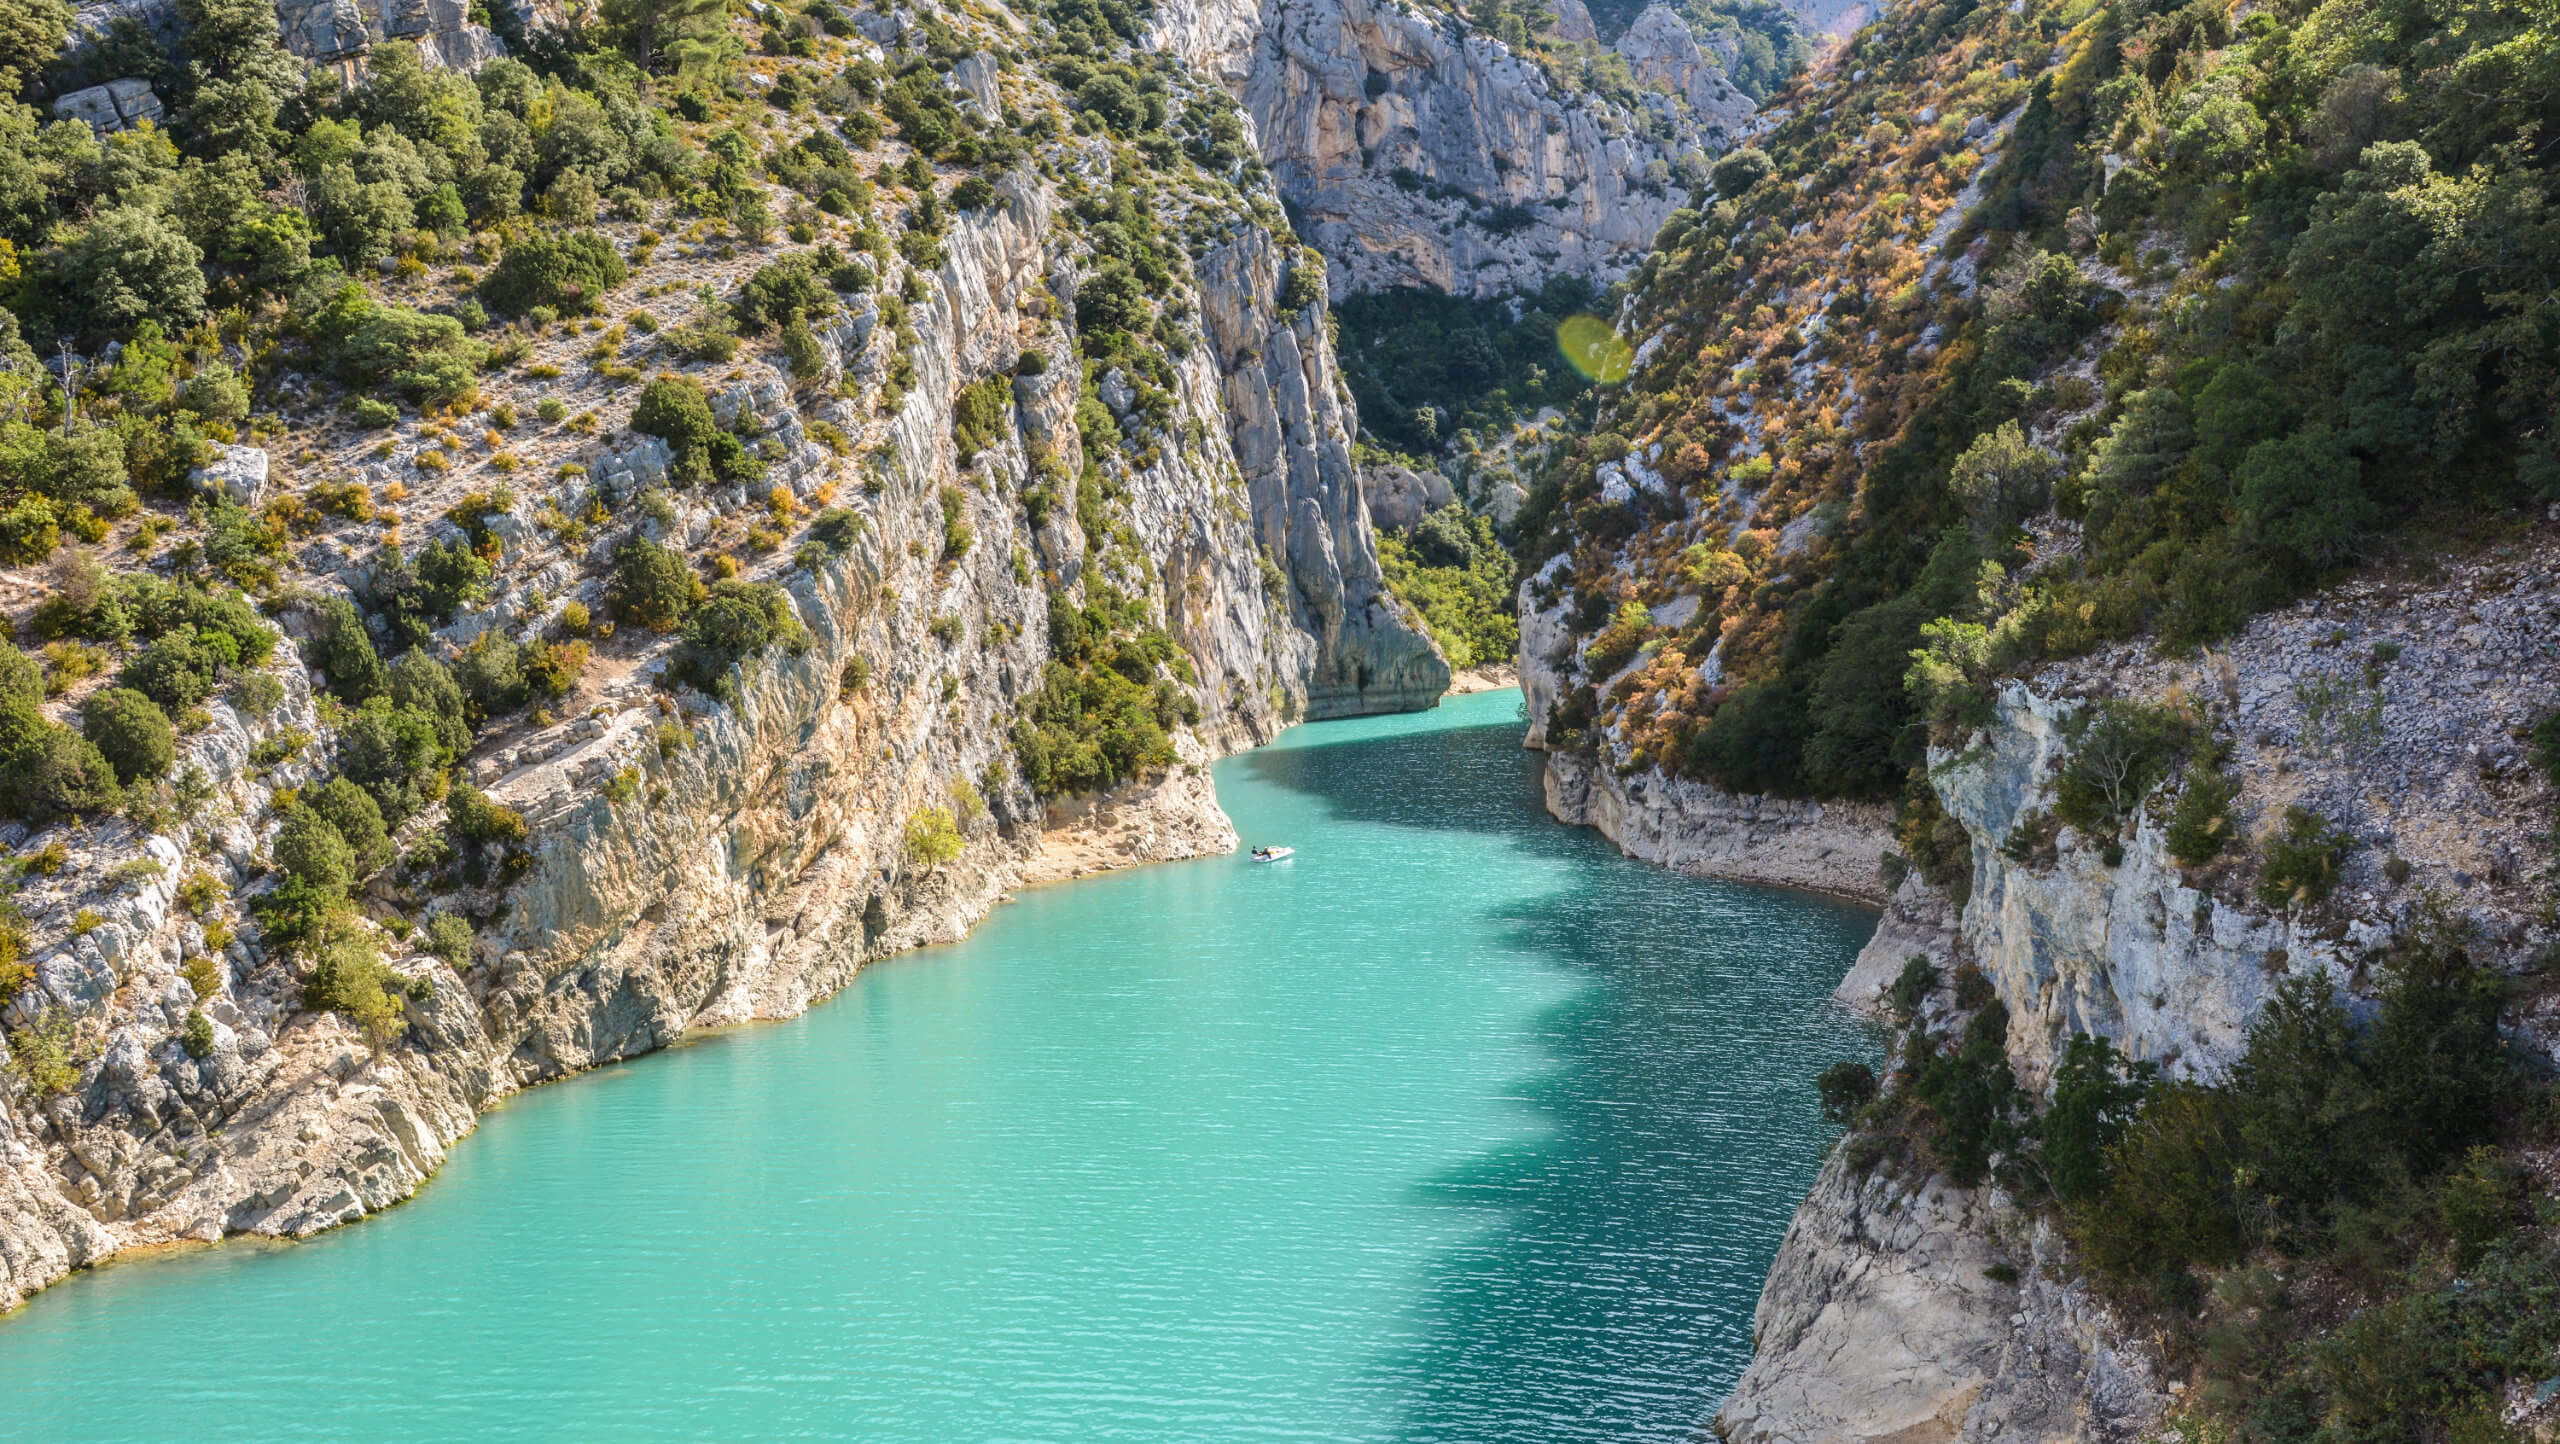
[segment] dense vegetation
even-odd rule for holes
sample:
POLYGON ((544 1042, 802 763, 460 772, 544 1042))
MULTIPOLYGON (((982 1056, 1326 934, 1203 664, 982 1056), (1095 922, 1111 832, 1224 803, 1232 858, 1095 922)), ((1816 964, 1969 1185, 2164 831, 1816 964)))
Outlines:
MULTIPOLYGON (((1562 88, 1596 91, 1633 107, 1636 87, 1621 57, 1605 46, 1616 41, 1653 0, 1599 0, 1586 6, 1600 43, 1564 41, 1556 32, 1556 7, 1547 0, 1491 0, 1458 11, 1461 22, 1501 40, 1538 63, 1562 88)), ((1765 0, 1679 0, 1670 7, 1689 24, 1702 46, 1720 57, 1731 49, 1723 68, 1736 87, 1756 100, 1766 100, 1814 56, 1815 42, 1790 8, 1765 0)))
POLYGON ((1377 539, 1382 569, 1392 592, 1420 612, 1426 628, 1454 669, 1506 663, 1517 653, 1519 632, 1514 596, 1516 573, 1509 555, 1496 538, 1491 522, 1454 502, 1425 518, 1407 537, 1382 532, 1377 539))
POLYGON ((1198 703, 1184 687, 1195 679, 1189 660, 1162 629, 1150 625, 1145 607, 1100 583, 1087 585, 1093 600, 1083 608, 1053 594, 1049 606, 1050 661, 1044 669, 1042 685, 1026 701, 1014 731, 1015 750, 1026 778, 1041 797, 1097 791, 1174 763, 1171 729, 1199 719, 1198 703))
POLYGON ((1363 431, 1392 448, 1430 457, 1465 431, 1496 437, 1513 422, 1549 406, 1570 407, 1590 389, 1590 382, 1565 361, 1556 337, 1563 320, 1600 304, 1587 280, 1563 275, 1530 296, 1471 299, 1423 289, 1392 289, 1343 297, 1333 306, 1338 359, 1356 402, 1363 431))
POLYGON ((2284 5, 2235 21, 2220 7, 1945 4, 1902 13, 1858 38, 1825 92, 1805 92, 1754 163, 1718 167, 1731 187, 1674 216, 1640 278, 1628 334, 1669 333, 1674 345, 1608 404, 1580 459, 1536 499, 1524 523, 1576 551, 1569 596, 1578 629, 1596 633, 1633 590, 1695 590, 1707 605, 1612 695, 1567 698, 1568 745, 1614 728, 1632 762, 1659 762, 1746 790, 1913 799, 1929 715, 1902 679, 1916 650, 1970 681, 2153 628, 2174 644, 2210 641, 2357 558, 2465 516, 2514 517, 2560 493, 2551 433, 2553 339, 2538 317, 2560 247, 2545 213, 2555 178, 2537 149, 2513 141, 2547 126, 2553 46, 2530 12, 2493 3, 2374 14, 2342 3, 2284 5), (1666 499, 1599 502, 1597 468, 1633 453, 1667 480, 1666 499), (1949 210, 1998 124, 2014 127, 1970 212, 1949 210), (1695 544, 1673 521, 1708 513, 1732 528, 1695 544), (1970 288, 1938 262, 1962 252, 1980 277, 1970 288), (1605 558, 1625 543, 1642 565, 1614 571, 1605 558), (1697 664, 1719 644, 1720 674, 1702 682, 1697 664))

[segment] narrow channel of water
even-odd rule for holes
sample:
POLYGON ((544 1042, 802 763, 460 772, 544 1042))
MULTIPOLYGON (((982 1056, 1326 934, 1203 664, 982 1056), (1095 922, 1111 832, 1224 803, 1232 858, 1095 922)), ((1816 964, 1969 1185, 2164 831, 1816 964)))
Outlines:
POLYGON ((1685 1440, 1748 1357, 1752 1302, 1825 1142, 1810 1079, 1873 1041, 1826 998, 1872 923, 1858 908, 1663 874, 1544 818, 1512 691, 1458 699, 1429 714, 1309 726, 1219 767, 1219 791, 1247 841, 1294 844, 1291 861, 1199 860, 1026 893, 959 945, 890 959, 801 1021, 737 1031, 526 1094, 488 1118, 414 1203, 296 1246, 239 1242, 75 1276, 0 1323, 0 1432, 25 1439, 280 1439, 843 1438, 940 1444, 1022 1440, 1685 1440))

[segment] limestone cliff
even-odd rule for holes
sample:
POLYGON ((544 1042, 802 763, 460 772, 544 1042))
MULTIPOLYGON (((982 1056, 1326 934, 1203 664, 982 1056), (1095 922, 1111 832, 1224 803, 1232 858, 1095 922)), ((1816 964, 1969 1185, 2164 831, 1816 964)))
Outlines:
POLYGON ((1155 44, 1221 80, 1243 101, 1280 193, 1295 207, 1303 232, 1331 257, 1346 290, 1418 285, 1477 295, 1532 288, 1560 272, 1612 279, 1641 259, 1659 227, 1752 107, 1669 8, 1652 6, 1616 44, 1641 89, 1628 103, 1569 84, 1452 14, 1360 0, 1169 0, 1155 10, 1155 44))
MULTIPOLYGON (((746 578, 778 585, 806 640, 740 664, 724 701, 677 683, 675 644, 635 626, 598 643, 595 663, 559 709, 487 734, 464 763, 467 775, 530 827, 521 864, 437 899, 386 873, 367 899, 380 921, 428 908, 477 920, 477 946, 449 961, 402 927, 388 957, 408 985, 401 1026, 377 1049, 338 1015, 303 1008, 303 964, 258 941, 245 905, 283 880, 265 864, 280 789, 318 782, 342 712, 315 694, 290 638, 278 650, 283 700, 261 716, 217 698, 179 761, 202 770, 206 797, 150 836, 119 820, 7 840, 56 859, 21 891, 36 975, 9 1006, 13 1025, 65 1025, 77 1082, 47 1099, 13 1077, 0 1116, 0 1306, 125 1248, 243 1232, 299 1237, 398 1202, 423 1183, 484 1108, 516 1089, 663 1046, 696 1027, 797 1014, 887 951, 957 938, 1054 845, 1101 833, 1093 858, 1116 864, 1234 846, 1197 768, 1298 718, 1431 705, 1449 669, 1382 590, 1321 314, 1276 309, 1285 244, 1215 196, 1180 275, 1201 331, 1175 361, 1169 408, 1150 412, 1121 387, 1116 450, 1083 437, 1073 297, 1094 256, 1056 181, 1026 169, 1000 180, 995 202, 956 219, 930 272, 891 274, 816 326, 823 373, 804 386, 755 353, 705 371, 718 419, 766 460, 757 485, 667 490, 669 449, 654 437, 563 429, 520 444, 542 485, 481 503, 495 477, 426 468, 427 444, 289 414, 307 463, 370 486, 401 480, 422 537, 454 532, 438 515, 466 503, 503 558, 495 590, 429 644, 450 655, 484 632, 540 638, 575 604, 603 611, 606 561, 634 533, 698 554, 727 542, 739 518, 843 508, 837 547, 749 548, 746 578), (1050 657, 1049 599, 1094 596, 1106 581, 1174 638, 1199 722, 1178 739, 1185 761, 1095 808, 1047 809, 1008 760, 1014 725, 1050 657), (1011 410, 967 460, 955 440, 955 397, 1011 371, 1011 410), (1105 494, 1036 511, 1024 497, 1051 464, 1105 494), (957 823, 959 855, 944 861, 909 842, 910 824, 938 810, 957 823), (181 1034, 199 1007, 212 1032, 200 1051, 181 1034), (1027 351, 1065 364, 1017 367, 1027 351)), ((313 595, 363 593, 379 559, 343 528, 302 548, 294 575, 313 595)), ((682 248, 687 284, 732 286, 776 248, 682 248)), ((1051 174, 1109 173, 1104 143, 1071 139, 1051 174)), ((588 343, 571 331, 534 353, 554 374, 588 343)), ((433 816, 411 822, 404 846, 437 832, 433 816)), ((614 223, 615 244, 638 248, 637 225, 614 223)))
MULTIPOLYGON (((1979 966, 2010 1013, 2010 1058, 2024 1079, 2041 1081, 2072 1032, 2094 1033, 2171 1074, 2214 1079, 2239 1055, 2248 1026, 2280 980, 2308 969, 2353 992, 2371 980, 2370 954, 2431 895, 2469 920, 2494 967, 2529 974, 2553 939, 2523 858, 2552 821, 2552 789, 2525 767, 2518 738, 2560 692, 2560 666, 2537 641, 2553 624, 2560 539, 2547 534, 2461 563, 2430 583, 2373 576, 2252 622, 2228 646, 2188 660, 2132 644, 2006 685, 1992 726, 1932 758, 1936 793, 1971 842, 1972 896, 1961 908, 1914 878, 1904 883, 1840 993, 1868 1008, 1910 955, 1979 966), (2341 889, 2320 907, 2273 910, 2254 897, 2245 863, 2183 868, 2167 853, 2163 808, 2144 809, 2109 866, 2101 843, 2062 831, 2048 856, 2008 844, 2019 821, 2050 802, 2050 781, 2074 745, 2073 717, 2108 697, 2190 709, 2228 746, 2242 836, 2263 834, 2293 805, 2345 822, 2353 839, 2341 889)), ((2062 1242, 1998 1193, 1859 1172, 1837 1154, 1797 1216, 1761 1298, 1753 1364, 1715 1421, 1725 1439, 2137 1439, 2171 1401, 2171 1377, 2142 1341, 2089 1297, 2062 1242)), ((2555 1010, 2539 1002, 2519 1016, 2521 1038, 2548 1053, 2555 1010)))
POLYGON ((2069 1271, 2053 1229, 1997 1196, 1855 1170, 1835 1153, 1794 1218, 1754 1315, 1754 1360, 1712 1421, 1713 1433, 1730 1444, 1818 1444, 1849 1440, 1928 1444, 1957 1440, 2126 1441, 2139 1439, 2158 1416, 2163 1381, 2157 1361, 2123 1341, 2121 1330, 2069 1271))

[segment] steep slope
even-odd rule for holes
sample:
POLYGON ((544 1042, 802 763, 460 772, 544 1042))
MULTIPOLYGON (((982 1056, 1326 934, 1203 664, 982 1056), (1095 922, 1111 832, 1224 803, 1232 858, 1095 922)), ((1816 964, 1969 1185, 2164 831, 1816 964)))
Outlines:
POLYGON ((1601 824, 1631 850, 1714 872, 1795 880, 1855 805, 1887 917, 1842 994, 1897 1021, 1895 1066, 1823 1085, 1851 1136, 1772 1274, 1755 1366, 1718 1421, 1731 1438, 2135 1438, 2164 1420, 2224 1438, 2416 1437, 2538 1427, 2549 1403, 2508 1384, 2554 1342, 2530 1303, 2560 1263, 2534 1207, 2552 1191, 2536 1071, 2548 1067, 2549 843, 2560 687, 2547 658, 2549 335, 2534 319, 2553 270, 2552 171, 2494 137, 2543 125, 2554 44, 2543 21, 2495 4, 2373 22, 2345 8, 2024 6, 1896 10, 1774 107, 1718 169, 1719 197, 1669 220, 1617 317, 1633 363, 1582 447, 1523 502, 1522 669, 1558 815, 1601 824), (1901 1358, 1882 1384, 1850 1360, 1901 1358))
POLYGON ((1343 291, 1419 285, 1467 295, 1533 290, 1558 273, 1612 279, 1640 257, 1655 228, 1752 106, 1669 8, 1653 6, 1607 50, 1586 32, 1573 42, 1550 30, 1555 58, 1472 27, 1462 13, 1353 0, 1277 0, 1260 5, 1182 2, 1157 7, 1154 43, 1223 81, 1246 105, 1260 153, 1306 234, 1335 264, 1343 291))
MULTIPOLYGON (((180 727, 165 783, 134 777, 120 811, 10 828, 27 873, 9 918, 7 1107, 0 1133, 0 1300, 133 1246, 244 1231, 300 1236, 397 1202, 422 1183, 483 1108, 517 1088, 662 1046, 695 1027, 796 1014, 886 951, 957 937, 1031 867, 1049 826, 1077 829, 1093 787, 1168 824, 1096 853, 1123 862, 1234 842, 1192 771, 1299 718, 1431 705, 1449 670, 1382 588, 1321 312, 1321 265, 1285 236, 1270 196, 1220 177, 1159 127, 1232 104, 1172 73, 1112 70, 1108 43, 1050 49, 1058 65, 1138 79, 1182 109, 1094 120, 1045 75, 992 50, 1022 44, 1035 19, 829 14, 767 41, 862 75, 906 139, 887 140, 868 103, 788 56, 754 62, 746 101, 687 88, 728 195, 652 203, 591 230, 627 267, 562 324, 547 303, 505 326, 476 386, 411 414, 331 383, 326 342, 262 337, 266 358, 168 348, 174 372, 243 365, 275 411, 201 467, 206 500, 132 507, 112 529, 145 581, 71 552, 5 578, 15 606, 72 597, 46 615, 59 691, 26 725, 105 714, 104 690, 71 665, 173 651, 102 620, 140 598, 246 581, 290 635, 223 611, 274 655, 232 662, 180 727), (348 818, 344 772, 398 807, 380 844, 348 818), (447 784, 436 736, 466 726, 447 784), (1132 301, 1137 266, 1164 268, 1152 294, 1132 301), (830 39, 861 17, 889 40, 830 39)), ((511 262, 481 278, 386 265, 378 302, 350 287, 334 305, 369 318, 395 304, 480 318, 511 262)), ((422 72, 380 56, 357 113, 422 72)), ((484 261, 562 229, 520 222, 478 244, 484 261)), ((478 84, 495 107, 527 76, 501 61, 478 84)))

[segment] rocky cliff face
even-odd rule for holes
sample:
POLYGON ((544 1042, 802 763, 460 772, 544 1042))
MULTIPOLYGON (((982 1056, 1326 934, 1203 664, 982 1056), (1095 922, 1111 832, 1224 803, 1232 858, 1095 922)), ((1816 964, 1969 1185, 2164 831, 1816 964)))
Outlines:
POLYGON ((2123 1330, 2069 1273, 2053 1230, 1996 1195, 1858 1172, 1835 1154, 1796 1214, 1754 1315, 1754 1360, 1712 1421, 1713 1433, 1730 1444, 1818 1444, 1848 1440, 1919 1444, 1999 1439, 2108 1444, 2141 1438, 2159 1416, 2164 1383, 2157 1361, 2124 1341, 2123 1330))
MULTIPOLYGON (((1276 311, 1280 243, 1229 214, 1189 271, 1205 335, 1178 360, 1171 421, 1122 418, 1132 435, 1170 441, 1096 460, 1108 535, 1086 536, 1070 504, 1035 525, 1022 499, 1039 449, 1081 469, 1075 365, 1015 378, 1010 424, 965 467, 954 445, 954 396, 1032 349, 1074 358, 1071 299, 1090 253, 1048 182, 1017 173, 994 205, 959 220, 899 335, 868 297, 819 327, 825 384, 800 391, 762 359, 715 377, 714 410, 771 462, 753 497, 740 488, 681 491, 654 515, 636 503, 666 478, 664 443, 632 435, 483 522, 505 551, 498 592, 439 635, 448 650, 489 629, 537 638, 573 600, 602 609, 602 562, 630 531, 698 550, 738 513, 822 506, 842 487, 855 518, 838 553, 750 570, 782 586, 808 644, 745 663, 725 704, 673 684, 670 643, 633 629, 606 646, 563 714, 485 738, 465 766, 494 801, 522 812, 533 838, 522 874, 435 903, 479 918, 477 950, 457 966, 408 946, 389 949, 409 988, 400 1036, 377 1050, 337 1015, 304 1010, 300 966, 257 943, 240 905, 281 881, 261 865, 278 789, 319 780, 335 714, 315 699, 289 640, 280 650, 286 700, 262 717, 218 701, 180 760, 203 769, 211 797, 157 836, 118 823, 60 830, 60 866, 23 890, 36 977, 10 1005, 13 1024, 68 1023, 77 1085, 43 1102, 17 1083, 0 1115, 0 1307, 121 1249, 246 1231, 293 1237, 355 1219, 409 1195, 492 1102, 519 1088, 665 1045, 694 1027, 796 1015, 886 951, 957 938, 1019 879, 1234 846, 1198 769, 1217 753, 1265 739, 1291 718, 1431 705, 1448 681, 1446 664, 1382 591, 1320 314, 1276 311), (1105 582, 1143 603, 1181 647, 1201 721, 1179 739, 1186 762, 1097 806, 1048 811, 1006 760, 1012 726, 1049 657, 1048 598, 1105 582), (939 864, 907 844, 908 823, 937 807, 955 813, 963 849, 939 864), (610 519, 594 532, 556 525, 592 487, 610 519), (183 1022, 199 1005, 214 1027, 202 1057, 182 1045, 183 1022), (877 405, 900 355, 913 367, 900 406, 877 405), (1039 853, 1098 837, 1087 857, 1038 865, 1039 853), (213 954, 210 992, 181 972, 184 959, 213 954), (975 540, 954 556, 948 538, 953 504, 975 540)), ((325 537, 305 551, 306 584, 320 591, 364 585, 364 565, 325 537)), ((347 438, 348 473, 405 465, 413 452, 347 438)), ((412 507, 432 518, 471 483, 457 477, 412 507)), ((397 883, 380 881, 373 901, 418 906, 397 883)), ((717 259, 714 284, 756 264, 717 259)))
MULTIPOLYGON (((2528 974, 2553 940, 2524 859, 2552 823, 2553 791, 2523 764, 2521 734, 2560 694, 2560 666, 2540 644, 2560 607, 2560 538, 2544 535, 2473 558, 2432 581, 2377 575, 2253 622, 2226 647, 2190 660, 2135 644, 2048 669, 2003 689, 1993 725, 1932 759, 1936 793, 1972 844, 1973 895, 1961 908, 1913 878, 1898 891, 1840 995, 1870 1009, 1910 955, 1979 966, 2011 1013, 2010 1056, 2023 1079, 2041 1081, 2073 1032, 2093 1033, 2177 1076, 2217 1077, 2241 1052, 2249 1024, 2283 977, 2315 970, 2353 992, 2369 979, 2370 954, 2431 897, 2469 921, 2494 967, 2528 974), (2109 867, 2101 843, 2062 831, 2049 858, 2004 847, 2020 820, 2050 803, 2050 782, 2075 744, 2071 720, 2105 697, 2189 709, 2228 746, 2242 837, 2262 835, 2293 805, 2342 823, 2352 838, 2339 891, 2320 907, 2272 910, 2254 896, 2245 862, 2182 869, 2166 851, 2164 808, 2144 809, 2109 867)), ((2067 1247, 1997 1193, 1860 1173, 1836 1154, 1795 1219, 1759 1304, 1754 1362, 1714 1422, 1726 1440, 1989 1439, 2138 1439, 2172 1401, 2170 1372, 2077 1281, 2067 1247), (1995 1266, 2015 1271, 2014 1285, 1985 1276, 1995 1266)), ((2524 1004, 2519 1036, 2547 1053, 2559 1034, 2549 1002, 2524 1004)))
MULTIPOLYGON (((395 39, 413 42, 427 66, 471 69, 505 52, 505 46, 487 24, 475 20, 465 0, 276 0, 281 40, 289 51, 313 65, 352 78, 374 45, 395 39)), ((130 21, 174 55, 183 41, 184 21, 176 0, 109 0, 77 8, 70 48, 73 55, 121 21, 130 21)), ((511 20, 523 29, 561 22, 565 12, 549 0, 501 0, 511 20)))
POLYGON ((1157 7, 1155 43, 1224 82, 1244 103, 1275 182, 1349 290, 1423 284, 1456 293, 1497 294, 1569 272, 1610 280, 1641 259, 1661 223, 1752 107, 1667 7, 1649 8, 1616 44, 1641 88, 1631 106, 1561 82, 1546 69, 1448 14, 1353 0, 1170 0, 1157 7))

